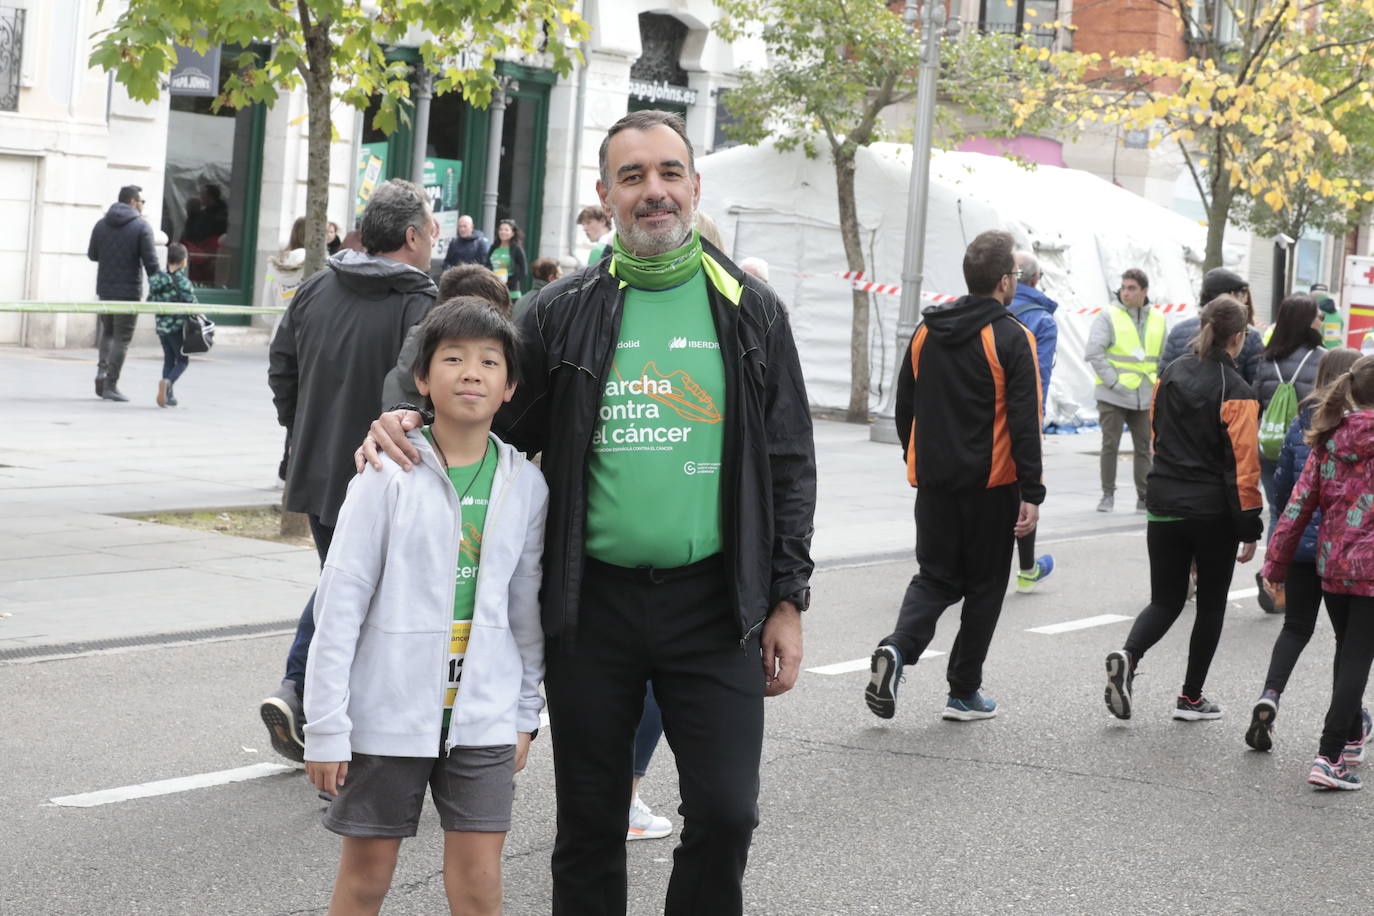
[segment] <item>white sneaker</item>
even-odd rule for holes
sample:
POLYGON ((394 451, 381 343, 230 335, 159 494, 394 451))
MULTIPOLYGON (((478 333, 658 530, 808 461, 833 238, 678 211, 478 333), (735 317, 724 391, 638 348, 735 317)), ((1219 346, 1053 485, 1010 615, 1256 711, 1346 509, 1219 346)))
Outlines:
POLYGON ((667 837, 672 833, 673 827, 669 819, 655 815, 652 811, 636 794, 632 799, 629 811, 629 819, 626 840, 656 839, 667 837))

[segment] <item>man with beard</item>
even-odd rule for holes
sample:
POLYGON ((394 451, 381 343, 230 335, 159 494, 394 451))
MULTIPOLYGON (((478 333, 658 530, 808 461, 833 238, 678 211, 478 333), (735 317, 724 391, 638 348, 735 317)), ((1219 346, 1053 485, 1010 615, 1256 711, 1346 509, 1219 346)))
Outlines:
MULTIPOLYGON (((635 731, 650 680, 678 766, 684 824, 665 903, 665 914, 742 914, 742 881, 757 812, 764 697, 782 694, 794 685, 802 656, 801 613, 809 605, 810 544, 815 500, 815 461, 808 402, 787 315, 772 288, 745 273, 691 228, 701 184, 681 117, 653 110, 630 113, 613 125, 601 147, 598 195, 618 228, 610 256, 541 290, 520 320, 522 384, 494 423, 499 435, 531 455, 539 451, 550 491, 541 600, 547 643, 546 685, 554 742, 559 830, 552 858, 554 914, 624 914, 626 907, 625 841, 635 731)), ((376 442, 405 467, 417 462, 402 431, 420 422, 419 413, 393 412, 376 422, 362 452, 375 462, 376 442)))
POLYGON ((1016 290, 1018 275, 1010 233, 989 230, 973 239, 962 262, 969 294, 949 305, 926 308, 899 377, 895 407, 897 429, 906 455, 909 483, 918 489, 915 507, 917 572, 908 586, 893 633, 881 640, 871 658, 871 680, 864 693, 868 707, 879 718, 893 718, 904 665, 915 663, 930 642, 943 611, 962 599, 961 622, 947 665, 949 693, 942 717, 961 722, 995 717, 998 704, 981 693, 983 663, 1002 608, 1014 540, 1034 530, 1046 489, 1041 481, 1041 397, 1034 336, 1006 310, 1016 290))

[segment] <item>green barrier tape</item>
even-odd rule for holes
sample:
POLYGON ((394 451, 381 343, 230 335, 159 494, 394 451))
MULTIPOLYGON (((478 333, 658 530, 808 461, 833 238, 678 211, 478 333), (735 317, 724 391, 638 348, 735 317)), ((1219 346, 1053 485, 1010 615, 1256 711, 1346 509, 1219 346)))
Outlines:
POLYGON ((0 312, 103 314, 196 314, 229 315, 283 314, 286 308, 280 307, 241 306, 206 303, 127 302, 121 301, 64 302, 17 301, 13 302, 0 302, 0 312))

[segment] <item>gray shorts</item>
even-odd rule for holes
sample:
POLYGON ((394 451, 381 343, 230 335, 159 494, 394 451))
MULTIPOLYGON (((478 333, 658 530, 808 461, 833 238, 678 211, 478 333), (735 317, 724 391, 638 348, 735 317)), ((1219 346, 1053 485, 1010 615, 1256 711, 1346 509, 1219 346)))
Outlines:
POLYGON ((323 816, 323 826, 339 835, 361 838, 403 838, 416 836, 427 784, 431 790, 442 828, 446 831, 507 832, 510 828, 514 789, 515 746, 455 747, 449 755, 429 758, 381 756, 353 753, 343 785, 323 816))

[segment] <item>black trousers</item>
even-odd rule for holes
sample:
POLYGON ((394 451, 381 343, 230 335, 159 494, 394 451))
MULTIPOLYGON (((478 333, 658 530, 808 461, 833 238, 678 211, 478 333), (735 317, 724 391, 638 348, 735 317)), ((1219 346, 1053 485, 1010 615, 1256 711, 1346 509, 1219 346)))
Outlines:
POLYGON ((1332 698, 1326 715, 1319 747, 1320 754, 1334 761, 1341 753, 1346 742, 1358 739, 1362 732, 1361 704, 1374 654, 1374 597, 1340 594, 1325 592, 1324 596, 1336 635, 1338 649, 1334 674, 1332 698))
POLYGON ((758 822, 759 771, 763 728, 763 683, 758 630, 742 646, 737 619, 727 593, 723 566, 718 556, 677 570, 630 570, 588 560, 580 602, 576 643, 552 638, 547 645, 545 686, 551 721, 557 797, 557 835, 552 856, 553 913, 562 916, 625 914, 627 888, 625 843, 631 787, 634 739, 644 704, 646 680, 651 682, 678 769, 683 825, 663 912, 675 916, 742 914, 742 881, 752 834, 758 822))
POLYGON ((112 387, 116 386, 121 374, 128 347, 134 333, 138 316, 134 314, 102 314, 97 316, 97 339, 98 361, 97 377, 112 387))
POLYGON ((1014 484, 985 490, 949 492, 928 488, 918 489, 915 508, 916 528, 916 556, 919 569, 906 589, 895 630, 880 643, 898 647, 906 663, 915 663, 933 637, 940 616, 950 606, 963 599, 960 628, 950 653, 947 674, 951 696, 967 699, 982 685, 982 667, 1000 614, 1007 586, 1015 536, 1013 532, 1020 506, 1019 488, 1014 484))
POLYGON ((1136 662, 1167 633, 1185 607, 1191 567, 1197 565, 1196 612, 1182 692, 1187 697, 1198 699, 1219 642, 1239 544, 1229 517, 1147 523, 1147 543, 1150 561, 1151 601, 1134 622, 1124 647, 1136 662))
MULTIPOLYGON (((1322 587, 1314 563, 1293 562, 1289 567, 1285 585, 1286 602, 1284 622, 1273 648, 1264 688, 1282 694, 1299 657, 1309 642, 1314 632, 1318 613, 1322 602, 1322 587)), ((1336 658, 1340 653, 1340 634, 1337 635, 1336 658)))

